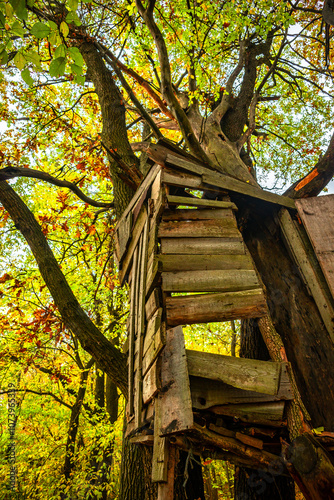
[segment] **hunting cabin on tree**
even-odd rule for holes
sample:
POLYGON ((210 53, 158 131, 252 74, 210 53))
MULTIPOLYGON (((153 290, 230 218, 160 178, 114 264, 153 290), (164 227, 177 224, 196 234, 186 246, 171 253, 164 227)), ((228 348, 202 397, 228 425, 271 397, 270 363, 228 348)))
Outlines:
POLYGON ((128 354, 128 374, 127 435, 132 437, 132 442, 153 445, 152 479, 159 483, 159 499, 173 499, 175 450, 179 448, 215 458, 227 459, 236 464, 257 468, 275 466, 281 450, 280 438, 286 438, 286 404, 294 399, 294 380, 288 361, 259 361, 185 349, 182 325, 226 321, 237 319, 262 318, 259 322, 264 334, 270 317, 266 301, 266 292, 238 227, 236 216, 237 206, 232 200, 235 195, 251 197, 266 208, 268 203, 280 206, 279 219, 287 246, 315 301, 330 335, 334 339, 333 321, 334 267, 334 196, 301 200, 295 203, 292 199, 261 190, 257 187, 216 172, 171 146, 161 163, 152 165, 115 229, 115 250, 121 284, 128 282, 130 289, 130 313, 128 323, 128 339, 125 350, 128 354))

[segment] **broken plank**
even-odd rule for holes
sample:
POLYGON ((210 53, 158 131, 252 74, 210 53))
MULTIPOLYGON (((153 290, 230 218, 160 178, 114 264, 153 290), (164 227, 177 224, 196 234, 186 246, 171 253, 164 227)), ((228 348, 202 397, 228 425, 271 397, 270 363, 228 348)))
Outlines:
POLYGON ((277 395, 279 389, 281 364, 273 362, 234 357, 197 351, 187 350, 186 352, 189 375, 220 381, 237 388, 248 390, 265 394, 277 395))
POLYGON ((237 206, 233 203, 229 201, 223 201, 206 199, 202 198, 184 197, 171 195, 167 195, 167 200, 169 205, 195 206, 198 207, 206 207, 221 208, 237 210, 237 206))
POLYGON ((166 308, 167 322, 169 326, 174 326, 182 324, 192 324, 222 321, 226 321, 234 319, 240 319, 263 316, 267 313, 266 304, 262 289, 256 288, 257 289, 235 292, 206 294, 172 297, 166 297, 166 308))
POLYGON ((143 403, 146 404, 158 393, 161 388, 161 359, 162 358, 158 357, 146 374, 143 379, 143 403))
POLYGON ((161 375, 162 383, 161 402, 164 409, 162 416, 160 434, 165 435, 187 430, 192 428, 193 424, 193 415, 186 355, 183 333, 181 326, 167 331, 166 345, 162 355, 162 362, 161 375))
POLYGON ((121 268, 119 272, 119 279, 122 286, 126 276, 129 271, 130 263, 131 265, 134 250, 142 233, 145 223, 147 219, 147 209, 143 206, 138 217, 134 228, 132 232, 132 237, 129 245, 128 250, 123 260, 121 268))
POLYGON ((254 289, 259 287, 257 276, 254 270, 205 270, 201 271, 167 272, 162 272, 162 287, 165 292, 209 292, 213 291, 220 292, 224 291, 229 292, 254 289))
POLYGON ((242 238, 238 237, 239 238, 200 238, 202 239, 194 238, 161 238, 161 254, 209 254, 213 255, 232 254, 245 254, 245 247, 242 238))
POLYGON ((161 270, 165 272, 178 271, 212 270, 230 270, 235 269, 252 270, 254 267, 249 255, 219 255, 197 254, 163 254, 156 257, 161 264, 161 270))
POLYGON ((198 209, 183 209, 169 210, 165 210, 162 216, 162 221, 167 221, 194 220, 219 219, 233 218, 235 220, 233 213, 231 209, 225 209, 221 208, 215 209, 214 208, 202 209, 203 208, 198 209))
POLYGON ((227 218, 225 219, 202 220, 180 221, 162 221, 159 226, 158 235, 159 238, 175 237, 214 238, 228 237, 229 238, 239 238, 241 235, 237 228, 235 220, 232 218, 227 218))

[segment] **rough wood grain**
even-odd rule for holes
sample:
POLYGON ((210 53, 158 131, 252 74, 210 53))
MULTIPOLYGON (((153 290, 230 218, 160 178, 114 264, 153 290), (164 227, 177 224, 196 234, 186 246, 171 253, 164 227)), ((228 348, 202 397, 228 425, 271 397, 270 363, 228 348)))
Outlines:
POLYGON ((286 426, 286 421, 283 419, 285 403, 284 401, 277 401, 279 402, 274 402, 251 404, 227 405, 210 407, 210 411, 218 415, 222 415, 239 418, 242 422, 252 423, 277 427, 282 427, 286 426))
POLYGON ((197 238, 161 238, 161 254, 208 254, 212 255, 235 254, 245 254, 245 249, 243 241, 241 237, 236 238, 201 238, 200 240, 197 238))
POLYGON ((326 294, 323 290, 320 280, 310 262, 301 237, 298 230, 289 213, 286 209, 282 209, 279 214, 279 220, 286 243, 294 259, 300 270, 300 272, 313 297, 326 328, 332 340, 334 341, 334 310, 331 304, 328 300, 326 294))
MULTIPOLYGON (((133 391, 134 387, 134 351, 136 311, 136 287, 134 284, 131 288, 130 299, 129 327, 128 338, 128 349, 129 353, 128 360, 128 417, 129 418, 133 415, 134 409, 133 391)), ((134 252, 133 265, 133 283, 136 283, 136 279, 138 260, 138 248, 137 246, 134 252)))
POLYGON ((237 388, 272 395, 277 395, 279 388, 281 364, 279 363, 240 358, 216 354, 197 351, 187 350, 186 352, 189 375, 220 381, 237 388))
POLYGON ((167 195, 167 200, 169 205, 176 205, 189 206, 204 207, 221 208, 237 210, 237 208, 235 204, 231 202, 215 200, 200 198, 184 197, 171 195, 167 195))
POLYGON ((270 402, 288 399, 292 399, 291 395, 287 398, 279 394, 275 395, 265 394, 248 390, 239 389, 219 381, 205 379, 207 378, 190 376, 190 382, 192 402, 193 407, 202 410, 215 406, 230 404, 237 404, 270 402))
POLYGON ((235 269, 252 270, 254 267, 252 262, 248 255, 217 255, 175 254, 158 255, 158 259, 161 264, 161 269, 166 272, 177 271, 213 270, 228 270, 235 269))
POLYGON ((162 356, 162 366, 161 370, 162 386, 161 400, 164 410, 162 417, 160 431, 161 435, 166 435, 181 431, 191 429, 193 424, 193 416, 186 354, 183 334, 181 326, 167 331, 167 338, 165 347, 162 356))
POLYGON ((177 452, 176 447, 168 443, 168 462, 167 479, 167 483, 158 483, 158 496, 157 500, 174 500, 174 486, 175 468, 177 460, 176 458, 177 452))
POLYGON ((153 315, 157 310, 160 306, 160 293, 158 288, 155 288, 150 295, 147 300, 145 305, 146 321, 149 321, 153 315))
POLYGON ((170 221, 193 220, 219 219, 231 219, 235 220, 234 215, 231 209, 215 209, 213 208, 205 209, 199 208, 201 209, 183 209, 169 210, 165 210, 162 216, 162 221, 170 221))
POLYGON ((239 238, 241 235, 237 228, 235 220, 232 218, 224 218, 226 219, 204 220, 180 221, 162 221, 159 226, 158 235, 159 238, 166 238, 171 237, 175 238, 180 237, 207 238, 239 238))
POLYGON ((266 305, 262 289, 256 288, 257 289, 237 292, 191 295, 187 296, 171 297, 166 297, 166 307, 167 321, 168 325, 173 326, 185 324, 191 324, 224 321, 254 317, 260 317, 266 314, 266 305))
POLYGON ((166 437, 161 437, 159 432, 161 427, 162 415, 164 411, 163 404, 159 396, 157 397, 155 403, 154 431, 153 459, 152 457, 152 482, 167 482, 168 464, 168 441, 166 437))
POLYGON ((145 206, 143 206, 138 217, 133 230, 131 240, 127 251, 122 263, 122 266, 119 272, 119 279, 122 286, 126 276, 129 270, 129 267, 132 261, 133 253, 135 248, 142 233, 145 223, 147 219, 147 211, 145 206))
POLYGON ((212 291, 221 292, 228 292, 255 289, 260 287, 257 276, 254 270, 205 270, 201 271, 167 272, 162 272, 162 286, 164 291, 175 292, 208 292, 212 291))
POLYGON ((147 404, 159 391, 161 387, 161 358, 158 357, 146 374, 143 379, 143 400, 144 404, 147 404))
POLYGON ((151 366, 163 348, 165 344, 166 340, 165 327, 163 322, 161 326, 155 334, 152 341, 147 350, 143 358, 142 367, 142 376, 145 376, 148 370, 151 366))
POLYGON ((334 298, 334 195, 323 196, 303 199, 296 201, 298 212, 302 220, 318 258, 329 287, 334 298))
POLYGON ((118 233, 119 251, 118 261, 121 262, 127 249, 130 239, 131 235, 132 223, 133 218, 132 217, 132 212, 129 212, 128 216, 124 219, 123 223, 119 225, 117 232, 118 233))
POLYGON ((157 332, 161 325, 162 312, 162 308, 159 308, 151 318, 148 323, 147 325, 143 349, 144 356, 153 340, 153 338, 156 332, 157 332))

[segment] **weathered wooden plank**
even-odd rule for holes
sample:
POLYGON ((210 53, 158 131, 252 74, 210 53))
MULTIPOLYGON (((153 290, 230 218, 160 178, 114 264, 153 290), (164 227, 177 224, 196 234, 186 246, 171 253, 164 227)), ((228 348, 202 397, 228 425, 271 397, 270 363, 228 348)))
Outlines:
POLYGON ((282 209, 279 214, 279 219, 281 228, 287 245, 295 261, 299 268, 300 272, 314 299, 323 321, 332 340, 334 341, 334 311, 332 305, 328 300, 322 287, 321 282, 310 262, 301 237, 298 230, 289 213, 286 209, 282 209))
POLYGON ((222 355, 197 351, 187 350, 186 352, 189 375, 220 381, 237 388, 265 394, 277 395, 279 389, 281 365, 280 363, 270 362, 222 355))
POLYGON ((162 416, 164 410, 162 402, 159 395, 155 403, 154 433, 153 457, 152 460, 152 482, 167 482, 168 462, 168 438, 160 436, 160 431, 162 416))
POLYGON ((223 208, 228 209, 237 210, 237 206, 233 203, 229 201, 222 201, 200 198, 184 197, 171 195, 167 195, 167 200, 169 205, 174 205, 191 206, 202 207, 223 208))
POLYGON ((118 233, 116 230, 114 233, 113 239, 114 243, 114 255, 116 262, 118 268, 121 256, 120 246, 119 242, 118 233))
POLYGON ((145 223, 147 219, 147 212, 146 207, 142 207, 142 208, 138 217, 134 228, 132 232, 132 237, 126 254, 123 259, 122 266, 119 272, 119 279, 122 286, 126 276, 129 270, 130 264, 131 264, 134 250, 142 233, 145 223))
POLYGON ((301 199, 296 201, 297 209, 305 227, 317 256, 331 292, 334 298, 334 195, 327 195, 318 197, 301 199))
POLYGON ((162 385, 161 402, 164 409, 162 416, 160 434, 167 435, 180 431, 184 431, 192 428, 193 424, 193 415, 186 355, 183 333, 181 327, 179 327, 168 330, 166 344, 162 356, 162 366, 161 371, 162 385))
POLYGON ((132 417, 134 410, 133 392, 134 386, 134 342, 135 332, 136 310, 136 298, 137 292, 135 284, 136 283, 136 279, 138 260, 138 247, 136 247, 134 252, 133 265, 133 286, 131 287, 130 298, 129 328, 128 339, 128 349, 129 353, 128 358, 128 409, 129 413, 128 418, 132 417))
POLYGON ((158 483, 158 496, 157 500, 174 500, 174 490, 175 472, 175 468, 177 461, 176 456, 177 452, 176 447, 168 443, 168 462, 167 479, 167 483, 158 483))
POLYGON ((285 394, 281 397, 279 390, 277 395, 273 395, 261 393, 249 390, 245 390, 237 388, 220 381, 206 379, 202 377, 198 377, 190 376, 190 383, 192 402, 193 407, 202 410, 215 406, 230 404, 237 404, 271 402, 282 400, 290 400, 294 397, 290 394, 287 398, 285 394))
POLYGON ((132 211, 136 204, 153 181, 158 173, 161 169, 160 165, 154 164, 139 187, 123 213, 122 216, 118 222, 115 229, 117 230, 118 228, 123 222, 129 213, 131 211, 132 211))
POLYGON ((161 264, 161 270, 165 272, 207 270, 230 270, 234 269, 237 270, 241 269, 246 270, 250 270, 254 269, 253 263, 248 255, 229 255, 185 254, 163 254, 156 257, 161 264))
POLYGON ((147 269, 146 291, 147 295, 151 293, 153 287, 157 286, 158 279, 160 275, 158 275, 159 267, 159 261, 158 259, 154 257, 150 262, 147 269))
POLYGON ((213 208, 206 209, 200 208, 196 208, 192 209, 183 209, 169 210, 165 210, 162 216, 162 220, 165 221, 196 220, 217 219, 228 219, 233 218, 235 221, 234 215, 232 209, 225 209, 221 208, 217 209, 213 208))
POLYGON ((146 321, 149 321, 153 315, 161 305, 160 300, 160 293, 158 288, 155 288, 152 292, 147 300, 145 305, 146 321))
POLYGON ((177 292, 208 292, 212 291, 221 292, 225 291, 228 292, 254 289, 259 287, 257 276, 254 270, 204 270, 202 271, 162 272, 162 286, 164 291, 177 292))
POLYGON ((243 194, 269 202, 277 204, 291 208, 295 208, 294 201, 290 198, 282 196, 263 190, 259 187, 223 174, 218 173, 205 167, 199 165, 188 160, 184 160, 171 155, 167 155, 166 163, 178 167, 182 169, 202 176, 202 181, 206 184, 242 194, 243 194))
POLYGON ((166 303, 167 325, 172 326, 187 324, 192 324, 213 322, 264 316, 267 310, 264 295, 262 289, 256 288, 257 289, 237 292, 191 295, 187 296, 169 297, 166 298, 166 303))
POLYGON ((245 254, 245 249, 243 241, 241 237, 237 238, 200 238, 202 239, 194 238, 161 238, 161 254, 207 254, 211 255, 234 254, 245 254))
POLYGON ((157 253, 156 252, 158 241, 157 237, 158 233, 158 226, 156 223, 156 221, 155 220, 153 224, 151 227, 149 234, 148 254, 149 256, 153 253, 157 253))
POLYGON ((131 236, 132 222, 133 218, 132 217, 132 212, 129 212, 128 216, 123 220, 122 224, 120 224, 116 233, 118 233, 119 251, 118 261, 121 262, 127 249, 131 236))
POLYGON ((147 327, 144 341, 143 354, 144 354, 144 356, 153 340, 153 338, 156 332, 157 332, 161 325, 162 312, 162 308, 159 308, 152 317, 149 321, 147 327))
POLYGON ((142 376, 145 376, 148 370, 152 365, 163 348, 166 341, 165 326, 162 322, 161 326, 155 334, 152 342, 149 346, 143 358, 142 367, 142 376))
POLYGON ((241 235, 237 228, 235 220, 232 218, 227 218, 225 219, 203 220, 181 221, 162 221, 159 226, 158 234, 158 238, 177 237, 212 238, 222 238, 220 237, 237 238, 241 236, 241 235))
POLYGON ((177 172, 171 169, 165 168, 162 173, 162 182, 169 185, 176 186, 192 188, 197 189, 205 189, 204 184, 203 186, 201 175, 193 175, 182 172, 177 172))
POLYGON ((148 371, 143 379, 143 401, 145 405, 158 393, 161 388, 161 359, 159 356, 148 371))
POLYGON ((285 401, 277 401, 279 402, 274 402, 251 404, 227 405, 211 407, 210 411, 218 415, 230 416, 239 418, 241 421, 249 423, 255 423, 265 425, 282 427, 286 425, 286 421, 284 419, 284 413, 285 401))

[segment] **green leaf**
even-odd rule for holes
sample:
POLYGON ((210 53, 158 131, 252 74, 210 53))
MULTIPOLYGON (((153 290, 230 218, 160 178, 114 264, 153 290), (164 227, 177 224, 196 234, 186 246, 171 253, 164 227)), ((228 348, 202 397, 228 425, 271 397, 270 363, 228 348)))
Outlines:
POLYGON ((25 31, 20 22, 19 21, 15 21, 12 26, 11 28, 11 32, 15 35, 20 36, 18 37, 23 37, 25 33, 25 31))
POLYGON ((5 8, 5 12, 8 19, 10 20, 14 17, 13 16, 14 11, 12 7, 9 3, 6 3, 5 8))
POLYGON ((64 37, 65 39, 69 33, 69 28, 67 24, 63 21, 60 25, 59 29, 60 31, 64 37))
POLYGON ((75 75, 74 80, 77 83, 81 85, 84 85, 85 81, 85 77, 80 75, 75 75))
POLYGON ((82 24, 81 21, 77 15, 75 11, 70 11, 67 15, 65 19, 68 24, 74 23, 76 26, 80 26, 82 24))
POLYGON ((23 20, 27 20, 28 18, 28 12, 26 7, 25 0, 9 0, 9 2, 13 8, 14 11, 19 18, 23 20))
POLYGON ((54 57, 56 58, 61 57, 66 57, 66 51, 67 49, 65 45, 64 44, 60 44, 55 51, 54 57))
POLYGON ((21 72, 21 76, 23 80, 27 83, 27 85, 31 87, 33 85, 34 81, 31 76, 28 68, 26 68, 21 72))
POLYGON ((19 70, 22 70, 27 62, 26 59, 21 52, 17 52, 15 56, 14 57, 14 63, 19 70))
POLYGON ((76 47, 70 47, 69 50, 69 52, 75 64, 79 66, 83 66, 84 62, 84 60, 78 48, 76 47))
POLYGON ((63 75, 65 71, 66 62, 66 58, 64 57, 59 57, 57 58, 52 60, 49 70, 50 76, 54 77, 58 77, 63 75))
POLYGON ((37 69, 41 69, 40 61, 40 57, 38 53, 31 49, 30 51, 25 52, 25 56, 27 60, 28 61, 32 63, 37 69))
POLYGON ((0 27, 2 30, 5 26, 5 17, 1 11, 0 13, 0 27))
POLYGON ((7 63, 8 61, 8 55, 5 49, 5 46, 3 45, 1 46, 0 47, 0 65, 3 65, 7 63))
POLYGON ((34 24, 34 25, 31 29, 31 34, 37 38, 40 39, 48 37, 51 31, 50 27, 47 25, 41 22, 38 22, 34 24))
POLYGON ((77 1, 79 0, 68 0, 68 6, 71 11, 76 11, 78 7, 79 2, 77 1))
POLYGON ((77 75, 82 75, 83 70, 82 66, 79 66, 75 64, 71 64, 71 69, 72 73, 76 74, 77 75))

